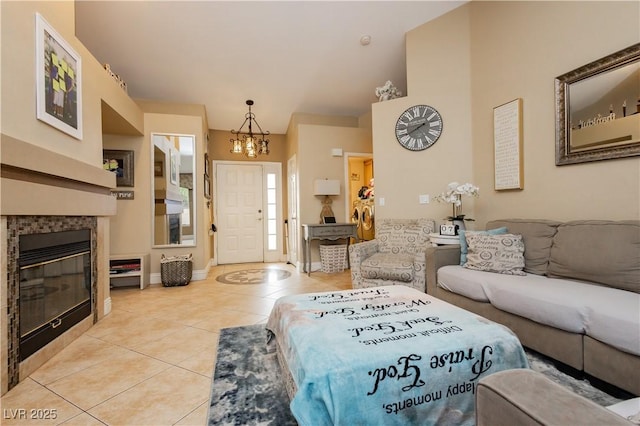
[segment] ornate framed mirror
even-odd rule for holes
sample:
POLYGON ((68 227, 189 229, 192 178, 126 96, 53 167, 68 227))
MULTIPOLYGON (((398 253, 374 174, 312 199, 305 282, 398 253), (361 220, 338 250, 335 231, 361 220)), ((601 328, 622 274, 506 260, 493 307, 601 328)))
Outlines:
POLYGON ((555 79, 556 120, 556 166, 627 157, 640 155, 640 43, 639 43, 578 68, 560 76, 555 79))

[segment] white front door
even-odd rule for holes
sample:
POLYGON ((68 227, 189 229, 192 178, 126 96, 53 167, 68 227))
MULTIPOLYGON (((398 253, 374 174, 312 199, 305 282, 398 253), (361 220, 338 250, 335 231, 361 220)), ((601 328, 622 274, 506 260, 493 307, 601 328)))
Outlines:
POLYGON ((264 262, 263 237, 264 232, 263 191, 263 167, 258 165, 218 164, 216 168, 216 198, 218 205, 217 247, 218 257, 218 264, 257 262, 264 262))

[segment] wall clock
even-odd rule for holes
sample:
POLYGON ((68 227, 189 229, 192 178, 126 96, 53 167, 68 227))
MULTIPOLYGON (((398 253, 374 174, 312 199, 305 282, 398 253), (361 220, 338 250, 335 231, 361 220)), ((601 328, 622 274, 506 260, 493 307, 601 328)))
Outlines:
POLYGON ((443 129, 443 123, 442 118, 438 111, 432 107, 427 105, 416 105, 407 109, 401 114, 396 123, 395 129, 396 137, 399 143, 405 148, 412 151, 420 151, 429 148, 437 141, 441 134, 443 129))

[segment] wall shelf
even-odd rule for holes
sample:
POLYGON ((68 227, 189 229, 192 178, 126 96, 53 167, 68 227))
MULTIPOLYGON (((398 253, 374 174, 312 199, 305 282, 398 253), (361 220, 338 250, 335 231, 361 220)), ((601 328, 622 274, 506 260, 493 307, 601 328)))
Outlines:
POLYGON ((144 290, 149 284, 149 254, 132 254, 130 255, 116 255, 110 256, 109 269, 110 288, 130 287, 134 286, 144 290))

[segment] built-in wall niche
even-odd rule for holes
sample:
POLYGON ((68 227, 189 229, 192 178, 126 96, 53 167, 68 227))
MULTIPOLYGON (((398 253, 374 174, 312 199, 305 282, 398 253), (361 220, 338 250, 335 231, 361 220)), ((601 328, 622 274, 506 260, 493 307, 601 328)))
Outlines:
POLYGON ((196 194, 195 163, 195 136, 178 134, 152 134, 151 155, 153 159, 152 170, 152 183, 151 188, 153 204, 151 211, 153 212, 152 223, 152 243, 154 247, 179 246, 196 246, 196 232, 194 194, 196 194))

